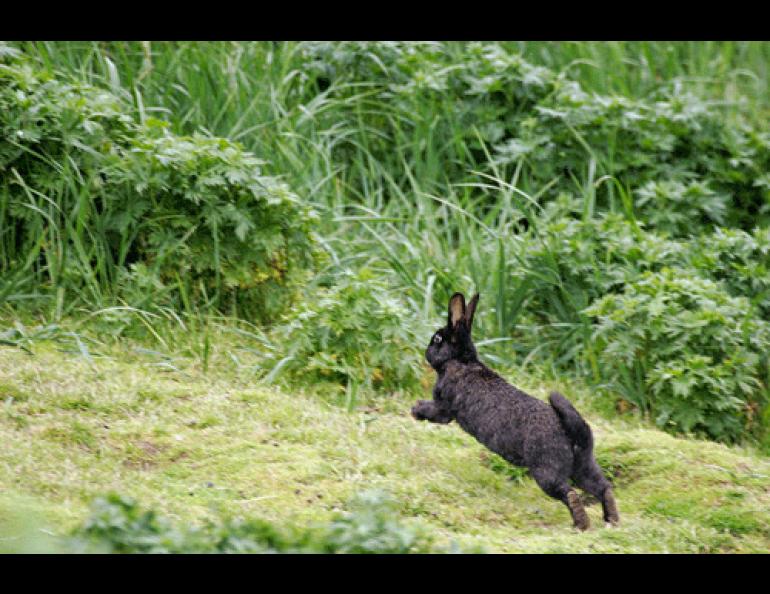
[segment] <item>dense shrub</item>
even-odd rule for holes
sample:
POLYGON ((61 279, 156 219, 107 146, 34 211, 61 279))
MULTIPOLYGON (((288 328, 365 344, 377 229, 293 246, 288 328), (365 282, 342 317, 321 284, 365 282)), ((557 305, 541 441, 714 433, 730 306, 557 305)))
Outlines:
POLYGON ((530 271, 540 271, 545 281, 556 279, 574 293, 575 297, 590 301, 607 292, 616 290, 644 270, 656 270, 668 263, 678 262, 682 257, 686 247, 657 233, 644 231, 618 214, 611 213, 585 220, 564 213, 542 219, 537 235, 523 244, 527 267, 514 274, 526 274, 530 271))
MULTIPOLYGON (((308 73, 321 89, 332 86, 333 96, 343 98, 363 91, 376 97, 380 109, 366 109, 367 118, 361 122, 359 111, 339 112, 334 116, 339 120, 349 118, 378 132, 367 143, 367 149, 391 171, 398 172, 404 161, 412 164, 423 185, 429 187, 433 184, 468 179, 468 169, 485 168, 485 148, 509 138, 517 122, 532 109, 536 102, 553 91, 556 75, 547 69, 533 65, 495 44, 410 42, 384 43, 373 42, 319 43, 314 42, 301 45, 308 73), (394 144, 400 148, 402 156, 392 154, 394 144), (427 150, 427 160, 420 154, 427 150)), ((339 154, 343 158, 351 158, 343 149, 339 154)))
POLYGON ((353 390, 363 387, 383 391, 400 391, 414 389, 423 373, 419 363, 426 339, 420 332, 420 320, 393 288, 382 278, 366 267, 355 272, 346 271, 336 275, 332 286, 313 288, 272 335, 275 350, 270 355, 271 365, 279 365, 290 374, 304 379, 338 382, 353 390))
POLYGON ((575 203, 566 195, 551 203, 537 223, 537 231, 528 233, 514 247, 520 256, 516 265, 511 267, 510 274, 519 293, 517 324, 510 329, 518 349, 524 356, 545 361, 558 360, 560 369, 582 368, 587 374, 593 371, 583 367, 588 361, 584 355, 590 345, 591 322, 583 310, 600 297, 622 291, 626 284, 633 282, 645 271, 659 271, 663 266, 681 264, 687 246, 652 232, 647 232, 621 215, 611 213, 584 220, 574 209, 575 203))
POLYGON ((106 209, 115 215, 106 222, 107 229, 135 235, 136 258, 157 273, 159 280, 166 284, 189 283, 191 295, 200 303, 209 295, 223 305, 230 305, 222 296, 230 297, 238 312, 268 320, 283 310, 292 295, 286 290, 296 287, 304 272, 312 263, 309 233, 313 215, 284 184, 259 174, 261 162, 227 140, 200 137, 178 137, 167 134, 157 122, 147 122, 144 135, 131 140, 128 150, 116 158, 110 159, 102 171, 108 181, 106 209))
POLYGON ((584 311, 598 320, 592 336, 591 350, 597 355, 602 377, 619 388, 626 398, 644 410, 652 412, 658 425, 680 431, 701 433, 715 439, 736 440, 743 433, 757 428, 758 412, 767 404, 766 367, 766 347, 770 338, 770 324, 755 317, 747 298, 730 296, 719 284, 700 278, 680 269, 665 268, 657 273, 645 272, 635 281, 627 284, 622 292, 605 295, 584 311))
POLYGON ((561 370, 571 369, 617 394, 651 416, 658 425, 673 432, 694 432, 714 439, 733 441, 743 435, 762 432, 762 415, 767 406, 766 353, 770 339, 767 320, 767 231, 757 230, 752 233, 718 228, 695 243, 675 240, 643 228, 619 214, 611 213, 583 220, 566 197, 551 204, 538 221, 538 230, 518 244, 522 264, 511 271, 522 294, 518 322, 512 332, 517 350, 525 357, 556 365, 561 370))
POLYGON ((261 162, 229 140, 199 136, 181 137, 168 132, 163 122, 150 118, 138 123, 129 108, 109 92, 55 77, 19 58, 7 58, 0 66, 0 141, 0 214, 5 232, 0 240, 0 266, 4 272, 18 272, 21 267, 31 267, 40 286, 48 285, 78 293, 88 287, 92 304, 102 305, 110 293, 129 300, 132 305, 171 304, 178 308, 213 305, 265 320, 277 315, 290 300, 304 270, 312 264, 310 230, 313 215, 281 181, 260 174, 261 162))
POLYGON ((669 180, 661 182, 649 182, 638 189, 636 203, 646 224, 660 232, 676 236, 682 236, 690 234, 692 230, 724 223, 725 214, 729 203, 729 197, 712 191, 706 183, 697 182, 685 183, 669 180))

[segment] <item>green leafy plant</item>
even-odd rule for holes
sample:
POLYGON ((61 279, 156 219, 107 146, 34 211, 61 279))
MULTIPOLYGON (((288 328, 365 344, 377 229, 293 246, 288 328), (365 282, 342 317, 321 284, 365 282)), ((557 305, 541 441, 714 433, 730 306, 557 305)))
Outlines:
POLYGON ((346 271, 334 276, 330 287, 314 287, 288 317, 284 324, 276 328, 270 336, 275 349, 269 356, 273 366, 272 375, 282 369, 298 378, 337 382, 354 391, 362 387, 379 391, 402 391, 416 388, 424 370, 419 365, 424 338, 420 334, 420 320, 401 297, 370 269, 362 268, 356 272, 346 271))
POLYGON ((433 548, 432 540, 425 532, 404 524, 396 516, 395 501, 384 492, 375 490, 361 493, 350 502, 352 511, 341 516, 328 525, 325 537, 331 550, 342 553, 422 553, 431 552, 433 548))
MULTIPOLYGON (((166 133, 161 122, 150 120, 144 126, 150 133, 132 140, 130 148, 107 164, 102 171, 109 184, 108 209, 115 215, 106 221, 106 229, 134 236, 135 258, 146 266, 164 286, 180 283, 187 287, 186 294, 196 302, 203 303, 209 299, 244 316, 269 321, 280 313, 294 296, 292 292, 312 264, 312 247, 309 233, 314 216, 282 182, 259 174, 262 162, 227 140, 199 137, 179 137, 166 133)), ((137 273, 135 268, 129 275, 129 283, 137 273)))
POLYGON ((732 295, 746 297, 757 307, 763 320, 770 319, 770 276, 768 272, 770 265, 770 228, 755 228, 751 233, 739 229, 725 228, 716 228, 713 233, 700 235, 691 249, 682 250, 683 261, 706 278, 710 278, 721 282, 732 295))
POLYGON ((644 219, 649 225, 657 230, 677 236, 684 235, 707 226, 701 221, 705 220, 714 224, 722 224, 729 201, 727 196, 718 194, 709 188, 706 183, 694 182, 686 185, 676 181, 667 181, 663 182, 649 182, 637 191, 638 198, 636 204, 644 214, 644 219))
POLYGON ((584 311, 587 315, 596 317, 597 321, 592 337, 592 350, 597 356, 603 379, 619 389, 626 399, 654 415, 656 424, 667 429, 705 434, 714 439, 735 440, 743 433, 758 428, 759 412, 767 403, 765 346, 770 336, 768 323, 755 317, 746 298, 731 296, 716 283, 689 274, 683 270, 666 268, 657 273, 643 273, 638 280, 625 286, 623 292, 604 296, 584 311))
POLYGON ((0 239, 0 268, 23 282, 34 278, 39 286, 81 294, 94 306, 109 305, 116 298, 128 299, 133 306, 170 305, 178 310, 212 306, 265 321, 273 320, 291 301, 314 257, 310 229, 315 216, 283 182, 261 174, 262 162, 231 141, 196 134, 188 137, 171 134, 166 123, 148 116, 139 123, 119 97, 82 83, 66 82, 18 57, 0 65, 0 130, 5 141, 0 144, 0 171, 6 172, 0 185, 0 213, 5 231, 0 239))
POLYGON ((338 514, 330 523, 313 525, 305 528, 288 527, 280 528, 262 520, 229 518, 221 521, 210 520, 199 526, 182 526, 152 510, 142 509, 134 499, 116 494, 98 498, 93 502, 89 517, 65 539, 58 543, 60 550, 70 552, 140 553, 361 553, 391 554, 444 552, 425 531, 406 524, 398 517, 394 501, 381 491, 368 491, 353 498, 350 503, 351 511, 338 514))

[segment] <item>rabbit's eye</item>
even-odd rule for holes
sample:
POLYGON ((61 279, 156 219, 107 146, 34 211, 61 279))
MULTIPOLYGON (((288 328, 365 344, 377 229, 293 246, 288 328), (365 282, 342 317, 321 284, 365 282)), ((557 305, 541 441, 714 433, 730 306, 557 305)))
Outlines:
POLYGON ((438 334, 434 336, 433 342, 436 344, 440 344, 442 341, 442 336, 438 334))

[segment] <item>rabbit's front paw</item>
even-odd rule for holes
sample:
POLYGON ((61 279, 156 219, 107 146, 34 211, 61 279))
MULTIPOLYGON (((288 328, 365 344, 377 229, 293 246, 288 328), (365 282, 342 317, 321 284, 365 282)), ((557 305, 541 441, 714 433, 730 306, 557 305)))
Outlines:
POLYGON ((419 401, 411 408, 411 415, 417 420, 426 420, 427 416, 427 410, 426 405, 430 405, 431 403, 427 401, 419 401))

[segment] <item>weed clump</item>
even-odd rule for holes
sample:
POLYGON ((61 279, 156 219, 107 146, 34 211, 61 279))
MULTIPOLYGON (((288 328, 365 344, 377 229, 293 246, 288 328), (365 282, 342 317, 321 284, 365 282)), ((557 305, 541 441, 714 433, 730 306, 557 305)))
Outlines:
POLYGON ((418 387, 423 370, 419 364, 423 339, 420 334, 421 321, 406 304, 405 300, 369 269, 363 268, 356 272, 348 271, 335 276, 330 286, 313 288, 271 335, 273 348, 264 369, 275 376, 283 371, 305 381, 309 380, 336 383, 356 393, 360 388, 381 392, 407 391, 418 387))
POLYGON ((210 521, 198 527, 183 527, 152 510, 142 509, 135 500, 116 494, 98 498, 93 502, 90 515, 70 536, 62 540, 59 546, 65 551, 119 553, 363 553, 389 554, 443 552, 423 530, 404 523, 397 516, 394 502, 382 492, 372 491, 360 494, 350 502, 351 512, 342 513, 329 523, 303 528, 281 528, 260 519, 226 519, 220 522, 210 521))

